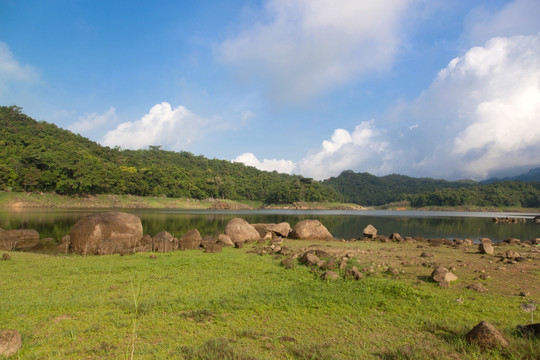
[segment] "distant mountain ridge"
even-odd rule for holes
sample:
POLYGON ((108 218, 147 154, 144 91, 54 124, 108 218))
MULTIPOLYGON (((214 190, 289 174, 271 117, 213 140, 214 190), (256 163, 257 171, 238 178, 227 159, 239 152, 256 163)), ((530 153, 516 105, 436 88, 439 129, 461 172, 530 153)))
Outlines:
POLYGON ((526 173, 511 177, 498 178, 496 177, 491 178, 481 181, 480 184, 489 184, 497 182, 510 181, 520 181, 527 182, 536 181, 540 181, 540 167, 529 170, 527 173, 526 173))
POLYGON ((382 205, 402 200, 405 194, 414 194, 428 192, 448 188, 458 188, 467 187, 477 184, 472 181, 450 181, 427 178, 416 178, 397 174, 393 174, 380 177, 366 173, 356 173, 351 170, 345 170, 337 177, 332 177, 322 182, 343 195, 346 202, 372 206, 382 205))

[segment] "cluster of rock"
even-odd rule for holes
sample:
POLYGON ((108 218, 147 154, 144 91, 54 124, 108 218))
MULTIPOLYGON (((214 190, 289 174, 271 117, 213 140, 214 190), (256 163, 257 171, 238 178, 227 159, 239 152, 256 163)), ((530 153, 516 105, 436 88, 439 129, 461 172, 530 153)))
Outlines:
MULTIPOLYGON (((178 239, 164 230, 153 237, 144 233, 140 218, 131 214, 120 212, 106 212, 93 214, 80 218, 73 227, 69 235, 64 236, 58 250, 62 252, 70 252, 83 255, 97 255, 126 254, 138 252, 168 252, 178 250, 189 250, 203 248, 207 252, 220 252, 224 246, 234 246, 240 249, 246 243, 250 243, 263 239, 269 240, 273 237, 287 237, 295 239, 322 240, 333 240, 332 234, 317 220, 308 220, 300 221, 293 229, 288 223, 272 224, 250 224, 242 218, 234 218, 227 223, 224 233, 215 237, 207 235, 203 237, 197 229, 192 229, 178 239)), ((34 231, 35 243, 39 242, 39 234, 34 231)))
POLYGON ((524 223, 527 221, 526 218, 518 218, 506 217, 500 218, 494 217, 496 218, 492 218, 492 222, 495 223, 504 223, 508 224, 513 223, 524 223))

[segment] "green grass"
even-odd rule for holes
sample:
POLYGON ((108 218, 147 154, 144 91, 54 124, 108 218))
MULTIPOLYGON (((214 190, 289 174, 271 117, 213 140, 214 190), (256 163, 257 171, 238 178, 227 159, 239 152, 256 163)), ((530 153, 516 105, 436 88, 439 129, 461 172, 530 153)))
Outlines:
POLYGON ((519 299, 486 293, 482 294, 456 287, 444 290, 431 283, 417 285, 414 281, 382 276, 368 276, 360 281, 342 280, 326 282, 304 265, 285 270, 273 256, 248 254, 249 246, 241 250, 226 247, 222 253, 208 254, 198 251, 176 252, 157 255, 157 259, 150 259, 148 252, 127 256, 53 256, 16 252, 10 253, 12 261, 0 261, 0 323, 3 328, 20 330, 24 345, 19 354, 20 359, 271 359, 485 359, 537 359, 540 353, 540 341, 523 339, 514 334, 515 323, 527 323, 528 314, 519 309, 519 299), (464 343, 464 334, 481 320, 488 320, 503 332, 511 344, 510 350, 485 352, 464 343), (465 299, 462 303, 456 302, 457 297, 465 299))

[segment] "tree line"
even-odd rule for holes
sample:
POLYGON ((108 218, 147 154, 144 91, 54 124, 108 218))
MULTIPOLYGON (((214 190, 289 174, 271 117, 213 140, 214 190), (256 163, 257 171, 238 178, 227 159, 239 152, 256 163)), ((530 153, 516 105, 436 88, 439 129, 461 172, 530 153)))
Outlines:
POLYGON ((160 146, 152 146, 144 150, 124 150, 102 146, 88 139, 43 121, 37 121, 27 116, 16 106, 1 106, 0 111, 0 191, 53 192, 66 195, 81 194, 127 194, 143 196, 183 197, 200 199, 217 198, 236 200, 257 200, 272 203, 290 203, 298 201, 342 201, 342 196, 334 190, 312 179, 300 176, 261 171, 243 164, 197 156, 185 151, 177 152, 162 150, 160 146))
POLYGON ((302 176, 263 171, 243 164, 198 156, 186 151, 176 152, 163 150, 160 146, 152 146, 143 150, 127 150, 105 147, 81 136, 43 121, 37 121, 27 116, 16 106, 0 106, 0 191, 53 192, 66 195, 85 194, 127 194, 145 196, 206 199, 255 200, 271 204, 299 202, 345 202, 371 206, 381 205, 401 201, 407 201, 414 207, 439 206, 523 207, 540 208, 540 182, 503 181, 485 185, 470 181, 449 181, 426 178, 416 178, 395 174, 379 177, 366 173, 356 173, 350 170, 343 171, 340 175, 320 182, 302 176))

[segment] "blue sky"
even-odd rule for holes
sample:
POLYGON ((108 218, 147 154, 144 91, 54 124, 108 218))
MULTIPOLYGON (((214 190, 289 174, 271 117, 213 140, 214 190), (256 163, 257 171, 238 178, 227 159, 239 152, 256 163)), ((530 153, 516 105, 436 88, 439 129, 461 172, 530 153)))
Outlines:
POLYGON ((169 150, 183 150, 208 157, 238 161, 260 168, 324 179, 348 169, 380 175, 393 173, 451 179, 482 179, 495 175, 518 173, 540 165, 540 2, 536 0, 497 1, 389 0, 141 1, 48 1, 0 0, 0 105, 20 105, 25 113, 37 119, 51 122, 103 144, 136 149, 158 144, 169 150))

